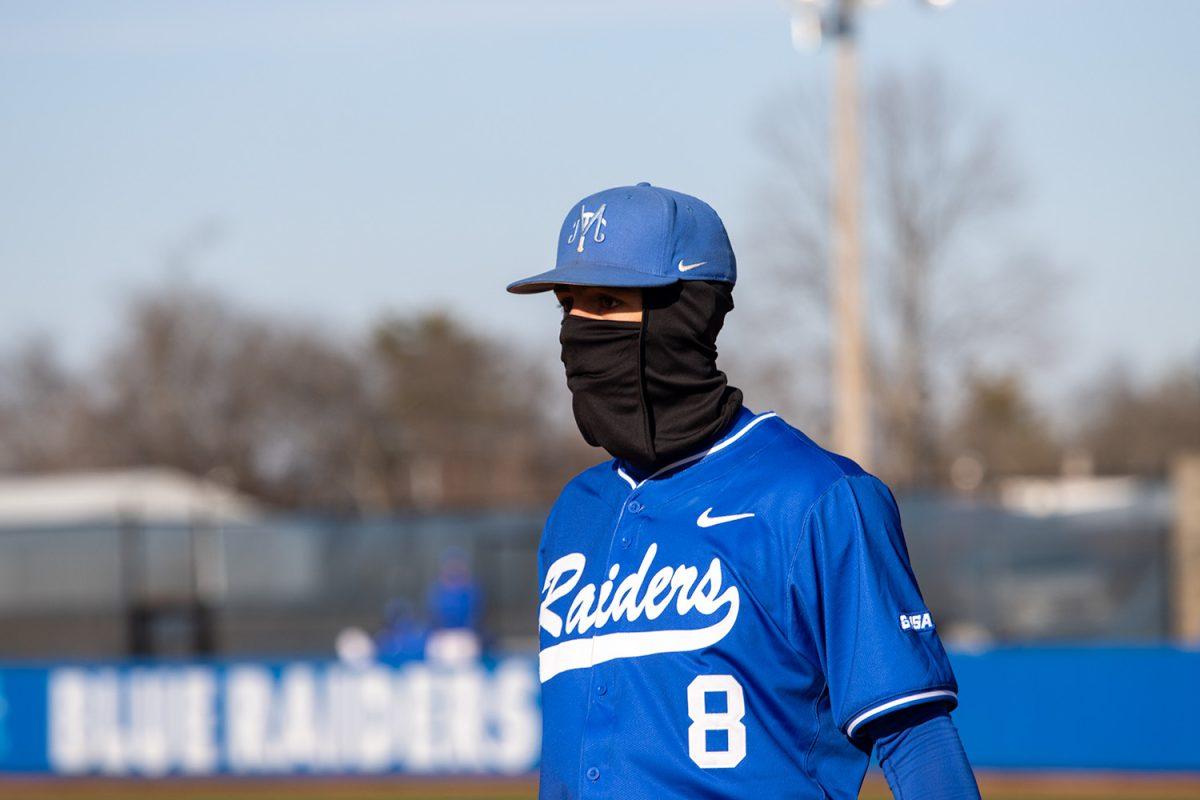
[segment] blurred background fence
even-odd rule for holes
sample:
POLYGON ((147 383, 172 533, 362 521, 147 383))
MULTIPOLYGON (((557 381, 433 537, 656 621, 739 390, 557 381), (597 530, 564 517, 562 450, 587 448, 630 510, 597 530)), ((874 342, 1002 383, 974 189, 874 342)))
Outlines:
POLYGON ((337 633, 350 626, 380 628, 394 603, 420 617, 447 548, 460 549, 475 566, 476 580, 484 599, 481 629, 487 631, 490 645, 508 650, 535 647, 536 553, 541 521, 531 514, 498 513, 339 522, 313 518, 280 517, 249 523, 122 523, 0 530, 0 658, 92 658, 209 655, 259 657, 333 655, 337 633))
MULTIPOLYGON (((212 655, 246 657, 332 654, 337 633, 348 626, 381 627, 388 607, 398 602, 420 617, 446 550, 461 549, 471 564, 484 601, 481 624, 491 647, 511 651, 536 647, 536 549, 542 521, 539 513, 493 512, 350 520, 285 515, 246 521, 146 521, 135 517, 87 524, 0 527, 0 657, 33 658, 212 655)), ((909 547, 924 591, 947 641, 965 647, 1017 642, 1160 641, 1171 633, 1168 559, 1172 519, 1171 493, 1165 484, 1134 482, 1121 486, 1122 506, 1038 516, 952 497, 925 495, 902 498, 909 547)))

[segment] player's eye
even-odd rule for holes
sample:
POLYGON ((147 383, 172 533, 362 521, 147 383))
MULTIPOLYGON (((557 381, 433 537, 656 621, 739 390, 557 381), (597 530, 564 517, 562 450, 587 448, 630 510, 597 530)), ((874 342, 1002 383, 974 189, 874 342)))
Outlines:
POLYGON ((602 294, 597 297, 597 304, 601 310, 607 311, 611 311, 621 307, 622 303, 619 299, 609 295, 602 294))

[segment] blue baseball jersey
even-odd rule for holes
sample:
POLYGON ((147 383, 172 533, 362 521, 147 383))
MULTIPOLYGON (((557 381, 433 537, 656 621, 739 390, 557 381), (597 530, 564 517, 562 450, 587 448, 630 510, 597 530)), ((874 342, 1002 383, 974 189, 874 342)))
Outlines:
POLYGON ((911 569, 895 501, 887 487, 850 460, 826 451, 773 413, 755 414, 743 409, 725 436, 710 448, 646 477, 616 461, 607 461, 580 474, 567 485, 548 516, 539 551, 539 665, 544 719, 540 793, 542 800, 569 798, 856 798, 870 757, 856 737, 868 721, 917 703, 956 704, 956 683, 911 569))

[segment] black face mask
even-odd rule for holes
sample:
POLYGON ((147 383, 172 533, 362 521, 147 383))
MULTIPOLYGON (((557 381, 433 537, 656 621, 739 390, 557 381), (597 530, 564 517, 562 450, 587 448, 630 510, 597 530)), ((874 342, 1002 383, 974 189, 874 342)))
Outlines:
POLYGON ((726 375, 716 368, 716 338, 727 312, 733 307, 730 287, 722 282, 683 281, 669 287, 644 290, 642 322, 618 322, 565 315, 559 339, 575 418, 585 440, 646 474, 700 450, 721 435, 741 408, 742 392, 727 385, 726 375))

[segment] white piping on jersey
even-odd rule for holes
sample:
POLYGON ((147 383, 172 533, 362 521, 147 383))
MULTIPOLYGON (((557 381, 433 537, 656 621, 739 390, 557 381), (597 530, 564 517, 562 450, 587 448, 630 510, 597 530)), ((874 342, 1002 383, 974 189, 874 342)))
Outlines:
POLYGON ((617 467, 617 473, 635 490, 648 481, 665 472, 688 463, 702 459, 717 452, 734 443, 752 428, 764 420, 777 416, 775 411, 762 413, 754 418, 733 435, 719 442, 703 452, 694 454, 678 460, 659 469, 638 483, 621 468, 617 467))
POLYGON ((874 717, 900 706, 921 701, 942 697, 957 699, 956 693, 948 690, 934 690, 905 696, 884 703, 862 712, 851 721, 847 727, 845 734, 849 737, 853 736, 854 732, 860 725, 874 717))
POLYGON ((628 482, 632 489, 636 489, 638 485, 634 480, 619 467, 618 466, 617 472, 624 480, 628 482))

